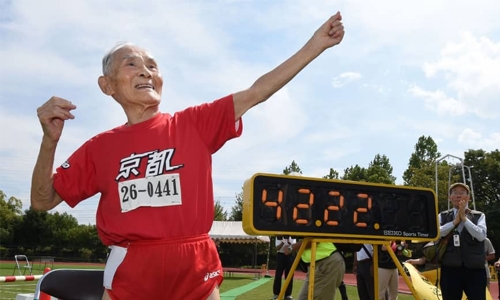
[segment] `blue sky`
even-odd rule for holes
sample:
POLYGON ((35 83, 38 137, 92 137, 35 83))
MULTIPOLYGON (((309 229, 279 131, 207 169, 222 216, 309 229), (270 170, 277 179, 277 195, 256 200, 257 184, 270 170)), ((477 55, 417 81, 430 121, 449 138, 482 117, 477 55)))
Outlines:
MULTIPOLYGON (((96 83, 101 71, 100 61, 105 52, 119 41, 129 41, 149 49, 158 60, 164 79, 162 111, 172 113, 188 106, 210 101, 248 87, 261 75, 270 70, 294 53, 331 14, 342 11, 346 33, 344 42, 325 52, 277 94, 245 115, 243 137, 229 142, 213 157, 214 195, 227 209, 231 207, 245 180, 258 172, 279 173, 295 159, 305 175, 323 177, 332 167, 342 174, 345 168, 357 164, 366 167, 377 153, 389 157, 399 184, 417 139, 423 135, 433 137, 442 155, 449 154, 461 157, 469 149, 495 150, 500 147, 500 8, 496 0, 472 1, 425 0, 414 2, 390 0, 372 1, 311 1, 219 0, 205 1, 71 0, 0 0, 0 54, 2 71, 0 77, 0 188, 9 196, 19 197, 28 208, 30 179, 42 134, 35 110, 53 95, 70 100, 77 105, 75 120, 67 122, 56 156, 56 165, 60 164, 87 139, 100 132, 126 122, 122 109, 112 99, 102 94, 96 83)), ((71 212, 82 223, 95 223, 96 196, 70 210, 64 203, 54 210, 71 212)))

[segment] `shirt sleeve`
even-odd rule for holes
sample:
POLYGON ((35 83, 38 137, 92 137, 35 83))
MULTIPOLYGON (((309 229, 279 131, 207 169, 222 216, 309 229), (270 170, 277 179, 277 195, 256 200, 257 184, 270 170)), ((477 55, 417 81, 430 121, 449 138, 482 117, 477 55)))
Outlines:
POLYGON ((464 227, 473 237, 480 241, 481 241, 485 240, 486 236, 487 229, 486 225, 485 216, 482 212, 481 215, 478 220, 477 225, 473 223, 470 219, 466 218, 468 219, 465 222, 464 227))
POLYGON ((485 251, 486 255, 495 254, 495 250, 491 242, 488 238, 485 238, 484 243, 485 241, 485 251))
POLYGON ((90 142, 88 141, 72 154, 66 162, 56 169, 53 186, 60 197, 71 207, 75 207, 80 202, 96 194, 97 192, 97 187, 95 181, 95 172, 94 165, 91 158, 90 151, 90 142))
POLYGON ((241 119, 235 120, 233 95, 229 95, 211 103, 207 103, 192 107, 184 111, 183 113, 187 113, 197 129, 202 140, 212 154, 216 152, 229 140, 241 135, 243 128, 243 123, 241 119))

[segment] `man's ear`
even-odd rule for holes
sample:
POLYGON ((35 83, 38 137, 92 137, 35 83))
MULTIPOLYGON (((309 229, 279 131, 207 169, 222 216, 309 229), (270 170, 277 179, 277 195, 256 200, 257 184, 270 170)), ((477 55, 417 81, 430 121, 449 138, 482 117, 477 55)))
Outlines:
POLYGON ((103 93, 109 96, 113 95, 114 93, 112 86, 111 86, 109 77, 105 76, 100 76, 98 79, 98 84, 100 88, 103 93))

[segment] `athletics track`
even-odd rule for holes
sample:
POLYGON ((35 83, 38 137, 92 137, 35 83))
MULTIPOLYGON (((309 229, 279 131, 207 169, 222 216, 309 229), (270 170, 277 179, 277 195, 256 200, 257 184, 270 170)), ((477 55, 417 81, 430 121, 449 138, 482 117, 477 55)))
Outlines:
MULTIPOLYGON (((234 300, 238 296, 255 288, 265 283, 274 279, 275 270, 269 270, 270 279, 264 277, 256 281, 246 285, 226 292, 221 294, 221 300, 234 300)), ((490 282, 490 292, 493 300, 499 299, 499 293, 498 282, 490 282)), ((399 276, 399 293, 411 294, 410 290, 402 276, 399 276)), ((356 279, 354 274, 350 273, 346 273, 344 276, 344 284, 352 286, 356 286, 356 279)), ((304 279, 306 274, 300 271, 296 271, 294 275, 294 279, 304 279)))
MULTIPOLYGON (((269 270, 269 278, 265 277, 261 278, 261 279, 246 285, 226 292, 221 294, 221 300, 233 300, 238 296, 255 288, 273 279, 275 274, 275 270, 269 270)), ((499 299, 499 291, 498 282, 490 282, 490 292, 493 300, 499 299)), ((411 294, 410 290, 407 285, 403 278, 404 277, 399 276, 399 292, 407 294, 411 294)), ((352 286, 356 286, 356 279, 354 274, 350 273, 345 273, 344 280, 345 284, 352 286)), ((305 279, 305 273, 300 271, 296 271, 294 277, 296 279, 305 279)), ((101 267, 105 264, 81 263, 79 264, 86 265, 92 265, 101 267)), ((59 262, 56 264, 65 264, 59 262)), ((74 265, 74 263, 66 263, 70 264, 74 265)))

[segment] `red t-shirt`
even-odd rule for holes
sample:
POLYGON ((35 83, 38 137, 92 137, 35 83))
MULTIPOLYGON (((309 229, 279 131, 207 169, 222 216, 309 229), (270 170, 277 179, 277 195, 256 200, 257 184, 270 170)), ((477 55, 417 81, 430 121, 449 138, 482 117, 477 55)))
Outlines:
POLYGON ((231 95, 210 103, 188 108, 173 115, 159 114, 149 120, 130 126, 124 125, 98 135, 87 141, 62 165, 58 168, 54 177, 54 187, 60 197, 72 207, 97 193, 101 193, 96 219, 99 236, 104 244, 111 245, 138 240, 154 240, 183 238, 208 233, 212 225, 214 204, 213 198, 211 156, 229 140, 241 135, 242 129, 241 119, 236 127, 233 99, 231 95))

